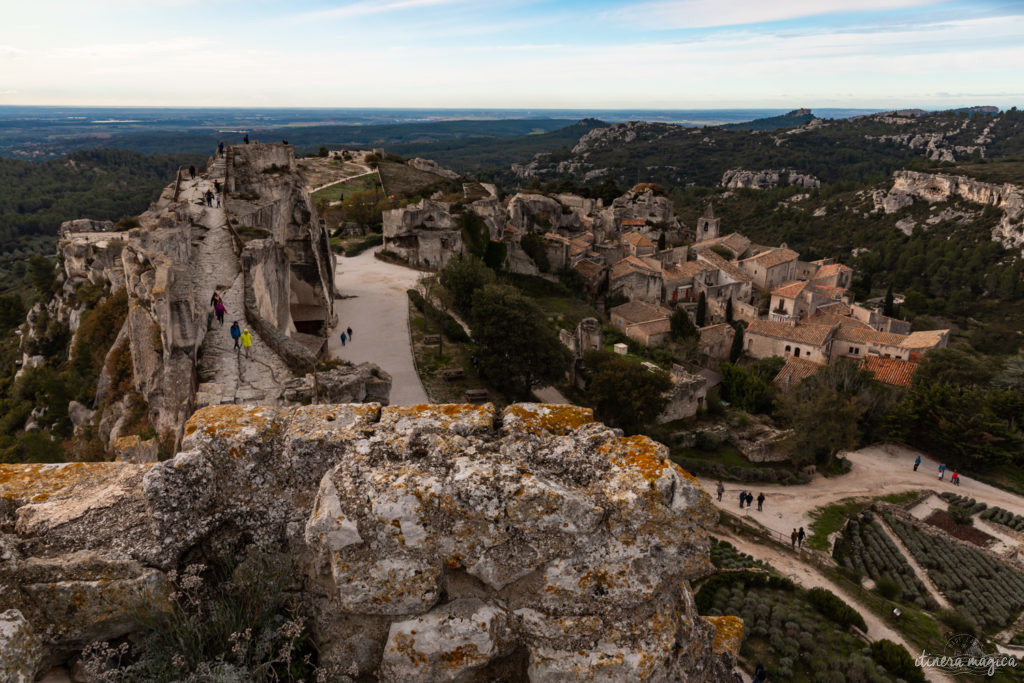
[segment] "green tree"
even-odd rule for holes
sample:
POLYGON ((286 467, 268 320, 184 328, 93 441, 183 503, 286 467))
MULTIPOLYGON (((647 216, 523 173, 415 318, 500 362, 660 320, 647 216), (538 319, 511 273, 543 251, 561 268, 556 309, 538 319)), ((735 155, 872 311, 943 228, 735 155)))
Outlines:
POLYGON ((584 363, 588 371, 587 396, 595 407, 596 416, 608 425, 621 428, 628 433, 637 433, 649 426, 663 410, 668 400, 667 393, 673 384, 668 374, 662 370, 653 371, 641 364, 605 350, 594 350, 584 353, 584 363))
POLYGON ((733 302, 730 296, 727 301, 725 312, 725 319, 726 323, 732 324, 733 322, 734 311, 733 310, 733 302))
POLYGON ((806 379, 790 392, 782 395, 779 404, 779 415, 791 426, 793 431, 786 444, 794 463, 815 463, 828 468, 839 451, 853 449, 860 444, 861 434, 860 419, 866 409, 858 396, 844 393, 813 376, 806 379))
POLYGON ((364 232, 381 223, 382 217, 382 211, 389 207, 389 204, 377 190, 365 190, 352 193, 343 200, 342 207, 342 212, 345 219, 358 224, 364 232))
POLYGON ((474 293, 486 285, 494 282, 495 278, 494 272, 485 265, 477 256, 459 254, 452 258, 440 273, 440 282, 451 294, 453 308, 463 315, 469 315, 474 293))
POLYGON ((547 273, 550 269, 550 265, 546 251, 544 238, 539 232, 530 232, 522 237, 520 245, 525 253, 532 259, 542 273, 547 273))
POLYGON ((484 256, 484 261, 486 266, 496 272, 504 269, 507 256, 507 247, 505 243, 500 241, 489 241, 484 256))
POLYGON ((674 340, 679 341, 699 337, 699 332, 693 323, 690 319, 689 315, 684 308, 678 307, 672 314, 670 318, 670 323, 671 335, 674 340))
POLYGON ((892 284, 890 283, 884 299, 882 313, 888 317, 894 317, 895 315, 893 288, 892 284))
POLYGON ((469 253, 481 259, 485 259, 487 252, 487 248, 490 243, 490 233, 484 219, 469 210, 459 216, 458 223, 463 236, 464 243, 469 253))
POLYGON ((719 372, 722 376, 721 395, 723 399, 748 412, 768 414, 772 411, 773 397, 773 391, 770 384, 770 378, 766 380, 757 374, 732 363, 722 363, 719 368, 719 372))
POLYGON ((731 363, 735 363, 743 356, 744 346, 744 326, 740 323, 734 324, 734 330, 735 330, 729 354, 729 360, 731 363))
POLYGON ((319 157, 327 157, 329 152, 327 147, 322 145, 319 149, 318 154, 319 157))
POLYGON ((697 299, 695 321, 698 328, 705 326, 707 305, 704 292, 700 292, 697 299))
POLYGON ((479 370, 494 386, 514 400, 527 399, 534 385, 553 382, 563 379, 571 361, 571 355, 555 333, 546 323, 546 317, 539 305, 510 286, 486 285, 473 293, 471 309, 473 336, 478 345, 476 359, 479 370))
POLYGON ((29 258, 29 279, 38 292, 45 297, 49 296, 55 281, 54 262, 40 254, 35 254, 29 258))

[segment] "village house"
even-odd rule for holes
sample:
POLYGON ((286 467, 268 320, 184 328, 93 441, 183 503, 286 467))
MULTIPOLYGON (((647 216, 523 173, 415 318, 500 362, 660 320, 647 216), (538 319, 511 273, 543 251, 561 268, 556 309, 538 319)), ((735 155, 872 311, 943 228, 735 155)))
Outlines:
POLYGON ((902 342, 907 338, 903 335, 879 332, 869 327, 862 328, 853 326, 839 326, 835 333, 830 362, 842 357, 863 358, 871 355, 886 358, 895 358, 901 360, 909 360, 910 351, 901 347, 902 342))
POLYGON ((703 327, 699 328, 700 336, 698 342, 698 354, 708 362, 725 360, 729 358, 730 352, 735 334, 735 330, 732 325, 723 323, 703 327))
POLYGON ((853 269, 842 264, 834 263, 830 263, 819 267, 812 277, 812 281, 820 287, 828 287, 842 289, 847 289, 852 285, 853 269))
POLYGON ((662 424, 694 416, 697 412, 705 407, 708 387, 708 380, 701 375, 688 373, 681 365, 673 364, 670 375, 672 387, 667 393, 668 400, 662 412, 657 418, 657 423, 662 424))
POLYGON ((817 312, 819 308, 841 299, 843 293, 833 289, 827 289, 805 280, 799 280, 786 283, 772 290, 769 309, 769 317, 771 321, 782 322, 794 322, 807 317, 817 312))
POLYGON ((544 234, 544 241, 545 251, 550 267, 550 271, 554 272, 570 265, 570 253, 571 247, 570 240, 566 237, 557 233, 549 232, 544 234))
POLYGON ((635 300, 612 308, 609 312, 612 324, 632 339, 647 346, 654 346, 662 344, 669 339, 671 331, 670 322, 670 311, 659 306, 635 300))
POLYGON ((582 259, 572 266, 583 278, 588 293, 593 297, 599 296, 607 290, 608 282, 609 268, 605 265, 589 259, 582 259))
POLYGON ((746 254, 750 247, 751 243, 749 239, 738 233, 735 232, 728 235, 700 241, 696 242, 689 247, 690 253, 695 255, 710 249, 715 246, 724 247, 731 254, 733 259, 743 258, 746 254))
POLYGON ((611 268, 609 280, 609 296, 622 296, 630 300, 638 300, 653 303, 661 301, 662 293, 662 275, 659 262, 655 261, 651 262, 634 256, 627 256, 614 264, 611 268))
POLYGON ((772 383, 781 390, 786 391, 796 386, 805 379, 814 375, 824 366, 804 358, 800 358, 793 356, 789 356, 785 358, 785 363, 773 380, 772 383))
POLYGON ((666 265, 662 271, 664 291, 663 302, 672 304, 696 302, 697 293, 694 287, 694 278, 706 271, 713 270, 715 267, 704 261, 681 262, 677 265, 666 265))
POLYGON ((583 355, 588 351, 601 349, 603 336, 600 322, 595 318, 585 318, 577 326, 574 332, 570 332, 564 329, 559 330, 560 341, 569 349, 572 356, 572 362, 569 372, 569 380, 572 385, 582 389, 585 382, 583 375, 583 355))
POLYGON ((802 358, 820 364, 826 364, 830 361, 832 338, 839 326, 807 325, 761 320, 755 320, 749 324, 744 335, 744 349, 747 355, 757 359, 768 358, 775 356, 802 358))
POLYGON ((648 256, 653 255, 656 249, 656 244, 640 232, 629 232, 620 237, 629 255, 637 257, 648 256))
POLYGON ((931 330, 914 332, 906 336, 900 344, 900 348, 908 352, 907 360, 914 361, 919 360, 922 355, 933 348, 947 347, 950 334, 950 330, 945 329, 943 330, 931 330))
POLYGON ((737 266, 744 272, 752 278, 753 285, 761 290, 772 290, 781 284, 795 279, 796 265, 799 255, 794 251, 785 247, 769 249, 738 262, 737 266))
POLYGON ((734 262, 728 261, 714 251, 701 251, 697 256, 697 260, 712 266, 712 270, 703 270, 694 277, 694 285, 698 295, 704 293, 708 312, 714 320, 724 320, 728 302, 732 298, 733 316, 738 319, 753 320, 757 318, 758 314, 756 307, 751 305, 752 281, 750 277, 736 266, 734 262))
POLYGON ((871 309, 856 303, 850 305, 850 311, 849 315, 865 323, 871 327, 881 332, 887 332, 899 334, 910 334, 911 330, 911 323, 907 321, 901 320, 883 315, 878 309, 871 309))
POLYGON ((872 374, 875 380, 898 387, 909 387, 914 373, 918 367, 917 362, 873 356, 869 356, 863 359, 861 367, 872 374))

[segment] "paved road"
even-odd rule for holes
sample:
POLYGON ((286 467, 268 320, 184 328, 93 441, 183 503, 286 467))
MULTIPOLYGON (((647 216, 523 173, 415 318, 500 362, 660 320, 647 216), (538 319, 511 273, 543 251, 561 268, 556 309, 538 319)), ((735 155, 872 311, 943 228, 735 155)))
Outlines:
POLYGON ((331 333, 329 339, 329 356, 355 362, 373 362, 392 375, 393 382, 390 399, 391 405, 407 405, 430 402, 414 367, 408 324, 408 302, 406 290, 414 287, 421 273, 417 271, 381 261, 374 257, 374 250, 368 250, 355 257, 339 257, 336 272, 337 290, 346 298, 335 301, 340 323, 331 333), (349 327, 353 328, 354 340, 341 347, 340 331, 349 327))

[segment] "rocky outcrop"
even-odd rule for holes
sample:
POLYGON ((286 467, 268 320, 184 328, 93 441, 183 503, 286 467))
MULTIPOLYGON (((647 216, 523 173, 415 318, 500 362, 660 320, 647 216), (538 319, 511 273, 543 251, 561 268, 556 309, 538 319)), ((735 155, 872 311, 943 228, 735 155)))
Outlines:
POLYGON ((530 232, 547 232, 562 229, 573 231, 579 231, 582 227, 579 216, 575 213, 567 210, 563 212, 563 204, 556 199, 537 193, 522 192, 516 194, 509 200, 507 208, 508 218, 508 224, 523 234, 530 232))
POLYGON ((417 170, 433 174, 448 179, 457 179, 460 177, 458 173, 443 167, 432 160, 418 158, 414 158, 407 161, 407 165, 417 170))
MULTIPOLYGON (((294 590, 311 625, 322 662, 383 680, 658 680, 725 681, 733 662, 737 623, 701 619, 696 613, 689 581, 711 572, 707 531, 716 517, 709 499, 693 478, 668 460, 666 448, 644 437, 625 437, 593 421, 589 410, 568 406, 512 405, 498 415, 491 406, 447 405, 391 407, 363 404, 289 408, 218 406, 201 409, 188 422, 181 452, 171 460, 154 464, 0 465, 0 550, 7 548, 0 570, 0 611, 9 622, 39 634, 46 663, 57 664, 90 640, 113 638, 136 628, 133 616, 159 613, 170 605, 169 574, 197 556, 212 561, 261 553, 283 553, 294 559, 294 590)), ((17 665, 32 668, 33 657, 26 656, 17 665)))
POLYGON ((731 169, 722 174, 721 186, 731 189, 745 188, 756 189, 767 189, 781 186, 794 185, 805 188, 815 188, 820 186, 820 180, 813 175, 801 173, 791 169, 767 169, 756 171, 741 169, 731 169))
POLYGON ((983 205, 990 205, 1002 210, 1003 216, 992 232, 992 239, 1009 249, 1024 248, 1024 188, 1009 183, 1000 185, 982 182, 968 177, 901 170, 894 173, 892 187, 885 196, 875 195, 875 204, 889 214, 910 204, 915 198, 931 203, 942 202, 957 198, 983 205))
POLYGON ((0 680, 12 683, 30 683, 34 681, 42 660, 42 646, 40 640, 22 614, 17 609, 10 609, 0 613, 0 680))
POLYGON ((411 263, 436 268, 442 268, 453 255, 463 251, 462 230, 454 223, 451 204, 425 199, 415 204, 383 212, 383 247, 411 263))

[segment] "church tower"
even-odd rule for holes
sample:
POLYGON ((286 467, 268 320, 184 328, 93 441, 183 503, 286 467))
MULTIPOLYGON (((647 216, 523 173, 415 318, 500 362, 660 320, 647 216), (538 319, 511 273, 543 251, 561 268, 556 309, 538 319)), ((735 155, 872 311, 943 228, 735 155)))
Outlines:
POLYGON ((720 218, 715 217, 712 204, 709 202, 707 207, 702 217, 698 218, 696 230, 696 241, 698 242, 719 237, 720 233, 720 218))

